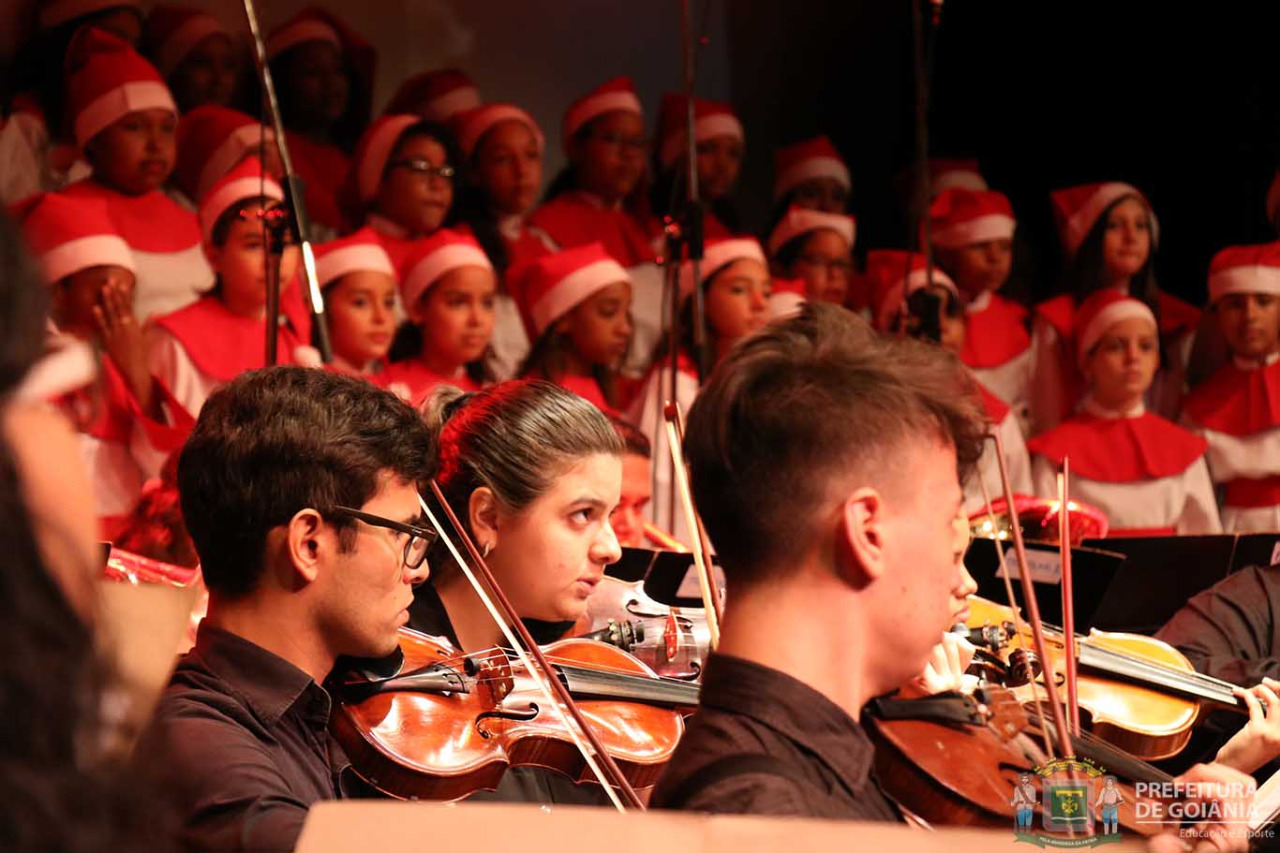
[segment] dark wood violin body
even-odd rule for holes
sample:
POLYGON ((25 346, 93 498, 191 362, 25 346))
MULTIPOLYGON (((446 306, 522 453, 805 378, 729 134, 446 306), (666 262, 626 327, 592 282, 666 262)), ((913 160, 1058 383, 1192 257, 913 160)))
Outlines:
MULTIPOLYGON (((358 773, 376 789, 399 799, 457 800, 479 790, 496 788, 508 765, 546 766, 581 783, 592 777, 582 756, 567 733, 561 715, 552 710, 530 676, 498 649, 466 657, 451 647, 415 631, 402 629, 400 635, 404 665, 398 677, 376 682, 347 681, 337 686, 331 729, 358 773)), ((681 708, 696 703, 696 687, 660 680, 641 663, 617 648, 589 640, 562 640, 543 649, 578 702, 581 711, 633 787, 653 786, 684 731, 681 708)))

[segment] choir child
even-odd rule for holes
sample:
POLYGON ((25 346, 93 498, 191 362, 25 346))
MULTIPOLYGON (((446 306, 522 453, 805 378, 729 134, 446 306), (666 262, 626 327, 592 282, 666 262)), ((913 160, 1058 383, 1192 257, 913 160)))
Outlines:
POLYGON ((1183 404, 1183 419, 1207 440, 1209 469, 1215 483, 1223 488, 1222 517, 1224 529, 1235 533, 1280 531, 1280 244, 1270 244, 1232 247, 1220 251, 1211 262, 1209 281, 1211 310, 1231 352, 1232 360, 1194 388, 1183 404))
POLYGON ((1144 399, 1155 376, 1159 360, 1159 332, 1156 318, 1147 303, 1108 287, 1086 298, 1075 318, 1077 366, 1088 387, 1080 412, 1055 428, 1028 441, 1037 493, 1046 498, 1057 495, 1056 475, 1064 458, 1069 458, 1072 496, 1107 513, 1113 536, 1218 534, 1222 528, 1205 457, 1207 442, 1191 432, 1147 410, 1144 399))
POLYGON ((316 247, 316 274, 325 302, 325 310, 333 355, 332 368, 354 375, 376 377, 384 367, 395 333, 398 282, 394 266, 379 242, 366 230, 316 247))
POLYGON ((194 418, 210 394, 242 372, 264 366, 266 357, 267 263, 275 265, 279 281, 281 317, 276 322, 278 363, 315 363, 317 359, 310 344, 311 325, 296 274, 300 257, 296 245, 285 245, 278 258, 269 252, 271 217, 279 216, 283 193, 279 184, 263 173, 261 162, 251 156, 217 182, 200 202, 200 221, 206 254, 217 275, 217 284, 209 294, 183 309, 157 318, 151 353, 151 369, 194 418))

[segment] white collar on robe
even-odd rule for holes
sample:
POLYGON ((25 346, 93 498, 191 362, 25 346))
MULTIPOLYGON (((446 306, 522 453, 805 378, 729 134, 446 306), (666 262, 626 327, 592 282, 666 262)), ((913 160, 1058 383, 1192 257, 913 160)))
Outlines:
POLYGON ((1233 362, 1238 369, 1245 371, 1249 371, 1263 368, 1273 364, 1280 359, 1280 350, 1269 354, 1260 360, 1252 359, 1245 359, 1238 357, 1233 357, 1233 362))
POLYGON ((1131 418, 1139 417, 1145 414, 1145 405, 1141 402, 1127 411, 1119 411, 1102 406, 1089 394, 1083 400, 1081 406, 1082 410, 1096 417, 1110 419, 1131 418))
POLYGON ((380 215, 371 213, 367 216, 366 221, 369 226, 378 233, 388 236, 399 238, 408 238, 408 231, 394 222, 380 215))
POLYGON ((966 310, 967 313, 979 313, 988 309, 991 303, 993 291, 984 291, 968 303, 966 310))

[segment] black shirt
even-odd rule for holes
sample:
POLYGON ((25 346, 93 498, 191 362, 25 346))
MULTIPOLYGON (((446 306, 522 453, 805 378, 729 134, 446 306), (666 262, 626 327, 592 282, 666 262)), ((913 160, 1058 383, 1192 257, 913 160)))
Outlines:
POLYGON ((1280 565, 1263 568, 1254 566, 1242 569, 1190 599, 1155 636, 1181 651, 1199 672, 1246 687, 1259 683, 1263 676, 1280 679, 1280 565))
POLYGON ((860 724, 822 694, 780 671, 729 655, 711 654, 708 659, 703 678, 699 708, 653 794, 651 806, 723 813, 779 815, 882 821, 901 821, 898 812, 879 788, 872 773, 874 747, 860 724), (730 755, 767 756, 775 771, 755 769, 726 776, 707 775, 707 768, 730 755))
POLYGON ((332 703, 329 694, 300 669, 251 642, 207 623, 200 626, 195 647, 181 659, 138 749, 138 759, 159 784, 180 823, 184 848, 203 851, 287 851, 293 848, 312 803, 345 796, 340 776, 349 763, 327 730, 332 703))

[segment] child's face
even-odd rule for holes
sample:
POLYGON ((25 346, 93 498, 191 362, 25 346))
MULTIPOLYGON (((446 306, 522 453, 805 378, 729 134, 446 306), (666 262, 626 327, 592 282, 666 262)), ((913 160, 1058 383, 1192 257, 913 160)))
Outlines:
POLYGON ((700 193, 707 199, 719 199, 729 194, 738 179, 744 154, 744 147, 741 141, 732 136, 717 136, 696 144, 696 159, 700 193))
POLYGON ((839 182, 831 178, 815 178, 797 185, 791 192, 791 203, 798 207, 832 213, 845 213, 848 203, 848 190, 839 182))
POLYGON ((626 354, 632 330, 629 314, 632 296, 630 283, 623 281, 609 285, 574 308, 557 324, 557 331, 568 335, 572 346, 580 358, 592 365, 615 369, 626 354))
POLYGON ((100 265, 81 270, 62 280, 54 289, 53 296, 52 315, 60 329, 82 339, 91 339, 98 329, 93 309, 102 306, 102 294, 108 287, 117 288, 127 303, 132 300, 135 286, 135 273, 116 265, 100 265))
POLYGON ((642 119, 633 113, 621 111, 613 111, 592 119, 584 140, 574 144, 570 157, 575 167, 578 187, 600 197, 610 204, 621 201, 634 191, 644 174, 647 143, 642 119))
POLYGON ((853 267, 850 252, 851 248, 841 235, 828 229, 821 229, 809 234, 787 274, 805 280, 808 297, 813 300, 843 305, 848 295, 853 273, 853 267))
POLYGON ((1146 205, 1139 199, 1130 197, 1116 204, 1108 213, 1103 246, 1104 267, 1112 280, 1128 279, 1141 270, 1150 256, 1151 245, 1150 216, 1146 205))
POLYGON ((493 271, 479 267, 462 267, 444 274, 419 300, 410 318, 422 327, 424 354, 430 361, 459 366, 481 359, 490 343, 493 330, 496 281, 493 271))
POLYGON ((705 311, 708 324, 715 335, 718 345, 726 345, 741 339, 759 330, 768 321, 768 301, 772 288, 770 276, 765 266, 756 260, 742 259, 731 264, 717 274, 707 291, 705 311))
POLYGON ((651 465, 649 457, 627 452, 623 457, 622 487, 618 506, 611 512, 609 520, 619 544, 624 547, 644 547, 644 514, 652 496, 651 465))
POLYGON ((396 283, 392 276, 377 271, 359 270, 342 277, 325 291, 325 303, 334 354, 358 369, 365 370, 374 362, 385 358, 392 342, 395 326, 396 283))
POLYGON ((214 33, 201 40, 188 54, 170 76, 169 83, 175 99, 184 112, 199 106, 209 104, 224 106, 230 105, 234 93, 238 71, 237 57, 229 37, 221 33, 214 33))
POLYGON ((476 182, 483 191, 491 208, 500 215, 523 215, 534 207, 542 181, 543 158, 532 130, 521 121, 507 120, 498 123, 484 135, 474 155, 474 173, 476 182))
POLYGON ((967 245, 959 248, 937 248, 938 262, 955 282, 959 290, 970 300, 985 292, 997 290, 1004 285, 1010 275, 1012 260, 1012 239, 999 239, 967 245))
POLYGON ((288 101, 296 126, 304 130, 327 129, 347 111, 350 85, 341 54, 337 46, 327 41, 310 41, 293 48, 294 55, 286 70, 281 101, 288 101))
POLYGON ((176 117, 172 112, 162 109, 149 109, 129 113, 94 136, 87 146, 95 177, 102 183, 127 195, 142 195, 157 189, 167 180, 174 165, 176 149, 175 143, 176 117))
POLYGON ((1261 359, 1276 351, 1280 344, 1280 298, 1267 293, 1232 293, 1220 298, 1215 307, 1219 325, 1231 351, 1237 357, 1249 359, 1261 359))
POLYGON ((404 228, 414 237, 429 235, 441 227, 453 201, 453 180, 442 176, 433 170, 449 165, 445 148, 435 139, 425 136, 413 136, 401 143, 390 157, 375 200, 375 209, 382 215, 404 228))
MULTIPOLYGON (((222 300, 235 310, 245 313, 260 311, 266 304, 266 272, 264 266, 268 246, 260 216, 265 207, 253 203, 232 221, 222 246, 212 248, 209 254, 211 265, 219 278, 222 300)), ((279 276, 282 287, 288 284, 296 274, 300 257, 298 246, 290 244, 285 247, 279 262, 279 276)), ((273 202, 264 209, 269 209, 279 206, 273 202)))
POLYGON ((1159 360, 1159 347, 1156 329, 1147 321, 1140 318, 1131 318, 1117 323, 1108 329, 1086 358, 1084 372, 1094 397, 1102 405, 1117 408, 1130 405, 1140 399, 1152 382, 1159 360))

